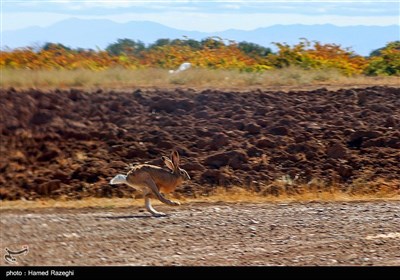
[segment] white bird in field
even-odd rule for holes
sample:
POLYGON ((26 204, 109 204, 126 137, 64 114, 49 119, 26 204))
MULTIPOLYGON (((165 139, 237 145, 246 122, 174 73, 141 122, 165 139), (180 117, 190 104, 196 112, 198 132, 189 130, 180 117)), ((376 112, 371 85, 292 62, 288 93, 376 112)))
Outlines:
POLYGON ((169 70, 169 73, 178 73, 184 71, 185 71, 190 68, 191 68, 191 63, 187 62, 185 62, 181 64, 177 70, 169 70))

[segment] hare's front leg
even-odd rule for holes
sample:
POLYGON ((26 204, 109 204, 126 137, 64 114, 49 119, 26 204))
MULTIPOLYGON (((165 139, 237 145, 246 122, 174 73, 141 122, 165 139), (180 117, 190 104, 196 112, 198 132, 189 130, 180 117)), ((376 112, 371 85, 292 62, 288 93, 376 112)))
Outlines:
POLYGON ((172 201, 164 197, 166 196, 162 193, 159 194, 167 201, 169 201, 168 205, 175 206, 179 206, 180 204, 180 202, 176 201, 172 201))
POLYGON ((179 204, 181 203, 172 201, 166 198, 159 192, 158 188, 153 179, 149 178, 148 178, 145 183, 151 190, 158 199, 165 204, 172 206, 176 206, 181 205, 179 204))

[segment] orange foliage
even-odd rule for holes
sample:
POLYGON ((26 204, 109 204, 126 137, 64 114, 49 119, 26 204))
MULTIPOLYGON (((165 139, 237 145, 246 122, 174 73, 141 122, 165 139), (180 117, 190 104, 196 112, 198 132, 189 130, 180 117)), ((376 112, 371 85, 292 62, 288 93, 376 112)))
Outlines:
POLYGON ((143 53, 142 54, 143 57, 140 63, 141 65, 150 67, 175 68, 184 62, 191 62, 192 65, 202 68, 221 69, 236 69, 243 70, 250 69, 255 66, 259 62, 240 51, 234 43, 229 45, 223 45, 217 48, 205 47, 203 49, 195 50, 188 46, 170 45, 160 46, 143 53))
POLYGON ((280 68, 292 65, 298 66, 305 69, 319 69, 334 68, 339 70, 344 74, 349 75, 362 73, 365 68, 367 67, 368 63, 367 59, 361 56, 357 55, 351 51, 346 49, 342 49, 339 45, 333 44, 322 44, 319 42, 314 42, 312 46, 310 42, 304 39, 303 41, 291 47, 287 44, 275 43, 279 49, 277 53, 269 57, 269 62, 274 67, 280 68))
POLYGON ((115 56, 110 56, 106 51, 72 51, 61 48, 54 48, 37 52, 34 51, 30 48, 24 48, 6 52, 1 52, 0 67, 7 67, 17 69, 30 69, 34 70, 39 69, 83 69, 100 70, 117 66, 126 66, 126 67, 134 65, 133 61, 124 61, 115 56))

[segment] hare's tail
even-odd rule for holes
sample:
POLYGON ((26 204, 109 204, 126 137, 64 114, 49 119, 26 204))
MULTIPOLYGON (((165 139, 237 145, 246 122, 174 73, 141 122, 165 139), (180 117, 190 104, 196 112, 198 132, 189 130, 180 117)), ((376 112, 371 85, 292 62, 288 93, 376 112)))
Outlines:
POLYGON ((110 184, 114 185, 117 184, 122 184, 127 183, 127 179, 126 181, 127 176, 125 175, 120 174, 116 175, 112 180, 111 178, 110 184))

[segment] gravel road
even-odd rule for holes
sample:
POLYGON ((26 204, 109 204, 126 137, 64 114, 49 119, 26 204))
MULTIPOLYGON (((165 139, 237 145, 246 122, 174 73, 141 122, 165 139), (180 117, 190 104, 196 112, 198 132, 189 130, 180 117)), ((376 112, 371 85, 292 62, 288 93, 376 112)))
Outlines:
MULTIPOLYGON (((142 207, 66 209, 55 208, 22 210, 1 210, 1 244, 3 253, 5 247, 15 251, 21 250, 23 245, 29 245, 29 252, 25 255, 16 256, 17 265, 55 265, 59 266, 76 265, 82 266, 93 265, 114 265, 165 266, 169 265, 208 266, 315 266, 319 265, 330 266, 400 266, 400 201, 383 201, 379 202, 267 203, 260 204, 248 203, 188 203, 176 208, 160 205, 155 209, 168 213, 167 217, 154 218, 141 211, 142 207)), ((0 265, 9 265, 2 257, 0 265)))

